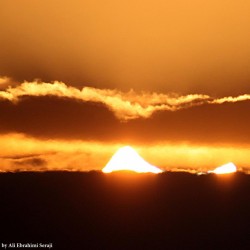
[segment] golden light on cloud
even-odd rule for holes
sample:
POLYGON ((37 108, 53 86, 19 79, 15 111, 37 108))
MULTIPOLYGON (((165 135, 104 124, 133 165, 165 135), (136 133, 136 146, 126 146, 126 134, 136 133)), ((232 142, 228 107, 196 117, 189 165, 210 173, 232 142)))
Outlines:
POLYGON ((160 169, 152 165, 147 162, 142 158, 140 156, 133 148, 129 146, 126 146, 121 148, 115 153, 107 164, 102 170, 105 173, 110 173, 116 171, 126 170, 133 171, 139 173, 153 173, 157 174, 163 172, 160 169))
POLYGON ((236 172, 237 170, 236 166, 231 162, 226 164, 225 164, 219 167, 218 166, 215 170, 211 171, 216 174, 227 174, 236 172))
POLYGON ((228 96, 230 97, 215 98, 211 96, 202 94, 195 94, 181 95, 173 93, 140 92, 136 92, 132 89, 127 92, 123 92, 116 89, 102 89, 90 87, 84 87, 80 89, 71 86, 67 86, 65 83, 57 81, 50 83, 34 81, 35 82, 26 82, 22 83, 17 86, 11 86, 16 84, 6 77, 0 77, 0 83, 8 81, 9 87, 2 90, 0 90, 0 99, 4 99, 13 102, 18 102, 24 96, 31 96, 35 97, 42 96, 53 96, 78 100, 84 102, 92 102, 101 103, 107 106, 115 115, 119 120, 129 120, 139 118, 150 118, 154 112, 161 111, 175 111, 205 104, 218 105, 225 103, 233 103, 250 100, 250 95, 246 94, 234 97, 228 96))

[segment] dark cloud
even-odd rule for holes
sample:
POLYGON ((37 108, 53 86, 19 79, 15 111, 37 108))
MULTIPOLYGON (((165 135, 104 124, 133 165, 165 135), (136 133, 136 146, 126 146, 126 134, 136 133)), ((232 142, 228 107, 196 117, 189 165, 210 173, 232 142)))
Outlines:
POLYGON ((0 108, 1 112, 0 121, 0 129, 1 133, 14 132, 24 133, 32 136, 44 138, 78 139, 87 140, 111 141, 124 142, 148 142, 146 143, 165 141, 186 141, 204 143, 248 143, 248 135, 250 124, 250 120, 248 114, 250 106, 250 101, 244 101, 235 103, 213 104, 208 104, 172 112, 168 111, 160 111, 153 114, 150 118, 146 119, 141 118, 125 122, 120 122, 106 106, 100 103, 82 102, 73 99, 54 97, 29 97, 27 96, 22 98, 20 102, 14 104, 8 101, 0 101, 0 108))
POLYGON ((20 159, 21 160, 25 158, 38 158, 42 155, 38 154, 20 154, 22 155, 18 155, 4 156, 0 157, 3 159, 18 160, 20 159))
POLYGON ((148 142, 153 141, 157 138, 157 140, 184 141, 198 142, 202 144, 209 143, 214 143, 218 144, 223 143, 249 143, 248 133, 250 125, 250 119, 248 115, 250 105, 250 101, 243 101, 245 102, 231 103, 225 103, 220 105, 210 104, 203 105, 198 107, 194 107, 187 109, 180 110, 176 112, 168 112, 160 111, 156 113, 149 119, 140 120, 142 119, 133 120, 129 122, 128 131, 135 139, 139 134, 140 139, 148 141, 148 142))
POLYGON ((29 167, 31 166, 37 168, 37 167, 41 168, 42 167, 46 167, 47 163, 48 162, 44 159, 36 157, 32 158, 26 158, 15 160, 13 160, 13 162, 14 164, 19 166, 20 168, 20 166, 29 167))
POLYGON ((1 115, 0 120, 0 128, 1 132, 18 132, 40 137, 49 138, 70 138, 90 140, 95 139, 105 140, 115 137, 117 130, 115 127, 119 124, 118 120, 114 117, 113 113, 108 110, 104 105, 95 103, 83 103, 73 99, 52 97, 23 97, 21 101, 16 104, 8 101, 1 101, 0 104, 1 115))

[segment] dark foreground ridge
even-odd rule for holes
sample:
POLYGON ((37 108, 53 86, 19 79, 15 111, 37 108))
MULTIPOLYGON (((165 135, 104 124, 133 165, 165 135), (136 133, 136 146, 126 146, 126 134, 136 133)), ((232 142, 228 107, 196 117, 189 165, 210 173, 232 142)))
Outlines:
POLYGON ((10 173, 0 174, 0 207, 1 221, 0 244, 13 242, 30 243, 53 243, 53 249, 66 249, 70 250, 91 249, 244 249, 250 249, 250 176, 240 173, 232 174, 223 176, 207 175, 198 176, 185 173, 165 173, 157 175, 120 173, 106 175, 99 172, 80 173, 76 172, 58 172, 28 173, 10 173))

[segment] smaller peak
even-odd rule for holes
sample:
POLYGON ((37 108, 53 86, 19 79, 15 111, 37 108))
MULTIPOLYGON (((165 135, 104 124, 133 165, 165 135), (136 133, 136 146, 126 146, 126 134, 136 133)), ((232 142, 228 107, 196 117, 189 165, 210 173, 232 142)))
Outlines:
POLYGON ((237 168, 234 163, 230 162, 228 163, 227 163, 223 165, 218 167, 212 171, 211 172, 218 174, 227 174, 237 172, 237 168))

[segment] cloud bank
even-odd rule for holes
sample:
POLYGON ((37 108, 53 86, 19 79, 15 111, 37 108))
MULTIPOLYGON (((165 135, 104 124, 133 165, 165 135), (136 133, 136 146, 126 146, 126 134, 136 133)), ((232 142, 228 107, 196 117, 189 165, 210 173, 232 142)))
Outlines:
MULTIPOLYGON (((174 93, 170 94, 157 93, 153 92, 144 92, 136 93, 133 89, 128 92, 124 92, 114 89, 102 89, 90 87, 83 87, 81 90, 71 86, 67 86, 65 83, 56 81, 52 83, 48 83, 36 81, 32 82, 25 82, 17 86, 10 86, 5 89, 0 91, 0 98, 3 100, 7 100, 16 103, 20 101, 22 97, 29 96, 35 97, 48 96, 54 96, 62 98, 68 98, 84 102, 90 102, 101 103, 107 106, 115 115, 120 120, 125 121, 140 118, 150 118, 155 111, 176 111, 206 104, 215 104, 232 103, 250 100, 250 94, 246 94, 234 97, 228 96, 230 97, 215 98, 208 95, 199 94, 179 95, 174 93)), ((6 84, 8 78, 1 78, 0 83, 6 84)))

